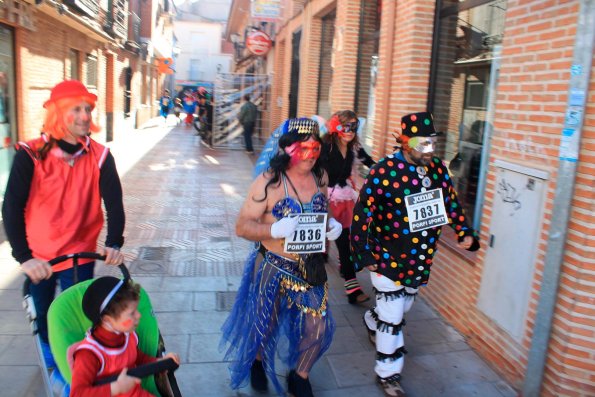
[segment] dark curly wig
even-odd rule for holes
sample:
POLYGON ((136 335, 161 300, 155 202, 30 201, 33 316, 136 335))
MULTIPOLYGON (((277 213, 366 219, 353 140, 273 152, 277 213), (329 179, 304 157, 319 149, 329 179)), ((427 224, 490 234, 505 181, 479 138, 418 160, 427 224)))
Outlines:
MULTIPOLYGON (((288 119, 283 124, 283 133, 278 141, 279 150, 277 154, 271 158, 267 172, 273 176, 268 182, 265 187, 264 197, 261 200, 253 199, 259 202, 266 200, 268 193, 268 187, 272 185, 279 185, 281 177, 289 167, 291 158, 290 155, 285 152, 285 148, 299 141, 305 142, 312 137, 317 141, 322 144, 319 132, 319 127, 316 121, 308 118, 298 118, 296 119, 288 119)), ((324 171, 318 158, 312 170, 317 182, 318 186, 323 186, 323 179, 324 171)))

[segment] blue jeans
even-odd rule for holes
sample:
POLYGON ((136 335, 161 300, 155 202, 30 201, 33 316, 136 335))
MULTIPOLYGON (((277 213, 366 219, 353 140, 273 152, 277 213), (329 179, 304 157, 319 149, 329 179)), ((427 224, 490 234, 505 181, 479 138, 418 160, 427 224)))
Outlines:
POLYGON ((251 152, 253 151, 252 138, 252 136, 255 125, 254 123, 245 123, 247 124, 243 124, 243 132, 245 143, 245 147, 246 151, 251 152))
MULTIPOLYGON (((39 334, 43 342, 48 343, 47 314, 50 305, 54 299, 57 284, 60 283, 60 287, 62 291, 70 287, 74 284, 73 275, 73 269, 72 268, 53 273, 50 279, 40 281, 38 284, 31 283, 29 291, 34 301, 35 307, 37 314, 37 325, 39 334)), ((78 267, 78 276, 79 282, 93 278, 94 268, 95 263, 91 262, 78 267)))

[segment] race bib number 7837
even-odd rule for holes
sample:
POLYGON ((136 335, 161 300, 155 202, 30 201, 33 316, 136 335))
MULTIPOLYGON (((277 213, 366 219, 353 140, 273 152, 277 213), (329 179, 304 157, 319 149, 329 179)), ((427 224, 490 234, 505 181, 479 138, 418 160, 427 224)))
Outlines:
POLYGON ((444 225, 448 223, 448 219, 445 208, 441 189, 434 189, 429 191, 412 194, 405 197, 405 202, 408 214, 410 231, 415 232, 422 231, 427 229, 444 225))

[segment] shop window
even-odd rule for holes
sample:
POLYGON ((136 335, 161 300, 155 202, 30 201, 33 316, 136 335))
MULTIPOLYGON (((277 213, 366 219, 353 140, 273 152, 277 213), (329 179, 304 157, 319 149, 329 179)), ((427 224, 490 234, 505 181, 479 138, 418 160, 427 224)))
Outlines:
POLYGON ((97 88, 97 70, 98 66, 97 57, 91 54, 87 54, 86 61, 86 85, 90 88, 97 88))
POLYGON ((72 80, 80 80, 79 71, 80 67, 79 56, 79 51, 74 49, 70 49, 69 54, 69 59, 68 78, 72 80))
POLYGON ((486 92, 487 88, 485 82, 473 78, 473 76, 467 76, 466 88, 465 93, 465 108, 468 109, 486 110, 486 101, 487 97, 486 92))
POLYGON ((14 32, 12 28, 0 24, 0 205, 2 203, 5 188, 12 163, 14 152, 13 145, 17 138, 16 111, 15 76, 14 32))
POLYGON ((317 114, 326 119, 330 118, 331 112, 331 96, 333 69, 332 64, 333 41, 335 34, 335 27, 336 13, 333 11, 321 19, 322 26, 321 37, 320 60, 318 85, 317 114))
POLYGON ((189 72, 190 80, 202 80, 202 73, 200 69, 201 64, 200 59, 191 59, 190 62, 190 68, 189 72))
POLYGON ((453 176, 453 182, 459 194, 459 198, 475 228, 479 227, 483 190, 488 149, 483 146, 490 143, 486 137, 491 133, 495 91, 498 76, 500 47, 502 40, 506 7, 506 0, 475 0, 457 1, 444 1, 444 7, 440 12, 439 29, 436 38, 438 42, 431 73, 433 79, 428 107, 433 113, 437 129, 445 133, 441 138, 437 154, 446 161, 453 176))
POLYGON ((375 105, 376 99, 375 94, 379 59, 378 55, 379 51, 380 25, 382 4, 381 0, 363 2, 360 13, 359 30, 358 61, 356 73, 354 109, 360 118, 366 118, 360 140, 363 145, 370 151, 373 145, 373 133, 375 121, 375 105))

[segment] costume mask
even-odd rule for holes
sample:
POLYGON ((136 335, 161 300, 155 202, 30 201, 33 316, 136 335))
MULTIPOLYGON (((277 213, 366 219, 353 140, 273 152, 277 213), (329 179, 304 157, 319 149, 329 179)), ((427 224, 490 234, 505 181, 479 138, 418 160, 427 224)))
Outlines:
POLYGON ((339 119, 340 118, 336 115, 329 120, 328 124, 328 130, 330 134, 336 134, 340 137, 342 137, 349 133, 357 133, 359 126, 359 121, 349 122, 342 124, 339 119))
POLYGON ((320 156, 321 146, 320 142, 310 140, 308 141, 297 142, 289 146, 285 149, 286 153, 290 155, 291 159, 291 165, 294 165, 300 161, 310 159, 316 159, 320 156))
POLYGON ((434 152, 436 144, 436 139, 433 137, 411 137, 408 141, 408 146, 412 149, 417 151, 421 153, 430 153, 434 152))

